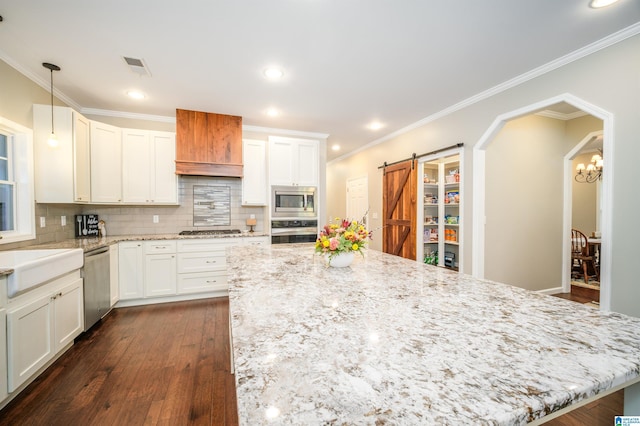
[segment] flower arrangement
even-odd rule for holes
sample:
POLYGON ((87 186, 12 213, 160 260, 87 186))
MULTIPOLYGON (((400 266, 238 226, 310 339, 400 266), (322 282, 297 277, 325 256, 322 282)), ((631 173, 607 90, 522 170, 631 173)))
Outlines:
POLYGON ((345 219, 335 218, 335 222, 324 226, 319 235, 316 241, 315 248, 315 253, 329 254, 329 259, 341 253, 354 252, 358 252, 363 255, 363 250, 367 243, 366 239, 371 238, 371 232, 367 231, 364 225, 360 224, 356 221, 352 221, 345 219))

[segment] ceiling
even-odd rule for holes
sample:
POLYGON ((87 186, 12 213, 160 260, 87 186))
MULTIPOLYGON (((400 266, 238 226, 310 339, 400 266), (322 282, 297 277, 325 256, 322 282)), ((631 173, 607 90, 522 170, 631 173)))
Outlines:
POLYGON ((174 118, 176 108, 240 115, 244 125, 329 134, 329 146, 340 144, 341 151, 328 150, 328 160, 334 159, 573 52, 640 22, 640 1, 626 0, 600 10, 588 7, 589 0, 445 0, 269 0, 188 0, 182 1, 134 0, 85 1, 81 0, 0 0, 0 58, 48 89, 50 73, 40 63, 49 61, 63 68, 54 74, 55 93, 64 101, 85 113, 147 117, 165 122, 174 118), (122 57, 143 58, 152 76, 141 76, 131 71, 122 57), (268 65, 278 65, 284 72, 284 77, 272 83, 262 75, 268 65), (137 101, 126 97, 126 91, 134 89, 144 92, 147 98, 137 101), (270 106, 279 109, 280 115, 272 118, 264 113, 270 106), (366 127, 375 119, 384 125, 376 132, 366 127))

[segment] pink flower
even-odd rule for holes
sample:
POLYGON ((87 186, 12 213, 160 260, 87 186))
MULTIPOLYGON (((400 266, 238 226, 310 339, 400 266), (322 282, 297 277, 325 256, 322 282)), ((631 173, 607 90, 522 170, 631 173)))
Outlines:
POLYGON ((339 244, 339 243, 338 239, 334 237, 330 239, 330 250, 336 250, 339 244))

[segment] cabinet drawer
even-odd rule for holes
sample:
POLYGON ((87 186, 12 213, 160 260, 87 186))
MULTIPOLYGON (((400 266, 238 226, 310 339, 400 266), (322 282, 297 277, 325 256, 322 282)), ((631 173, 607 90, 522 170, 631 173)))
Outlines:
POLYGON ((226 270, 226 258, 223 252, 216 251, 208 253, 182 253, 178 254, 178 262, 177 269, 179 274, 186 273, 202 272, 209 271, 226 270))
POLYGON ((241 238, 219 238, 217 239, 202 239, 178 240, 178 252, 182 253, 191 252, 220 252, 224 254, 226 248, 230 246, 240 245, 244 244, 241 238))
POLYGON ((148 241, 144 242, 144 254, 153 254, 176 253, 176 241, 168 241, 148 241))
POLYGON ((178 275, 178 293, 181 294, 195 293, 219 290, 227 290, 228 288, 226 271, 217 271, 215 272, 208 272, 198 273, 182 274, 178 275))

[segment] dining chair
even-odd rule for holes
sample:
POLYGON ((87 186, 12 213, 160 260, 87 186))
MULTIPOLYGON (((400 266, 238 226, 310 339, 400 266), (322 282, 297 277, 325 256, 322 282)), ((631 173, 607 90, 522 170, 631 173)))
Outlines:
POLYGON ((577 229, 571 229, 571 248, 572 272, 576 267, 579 272, 581 269, 585 283, 588 283, 589 276, 588 269, 589 264, 591 265, 596 275, 597 280, 599 281, 599 270, 596 266, 594 256, 590 255, 588 245, 588 241, 586 235, 577 229))

